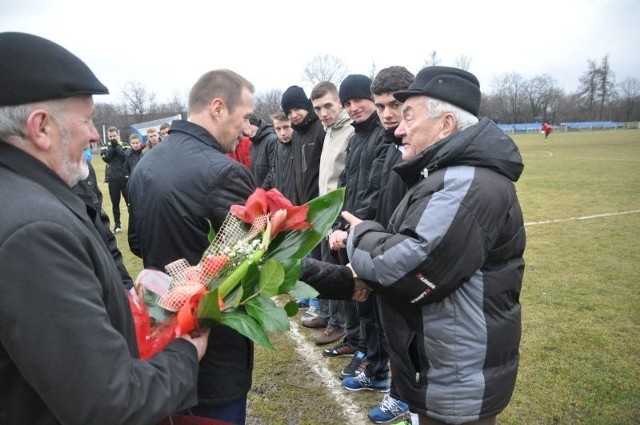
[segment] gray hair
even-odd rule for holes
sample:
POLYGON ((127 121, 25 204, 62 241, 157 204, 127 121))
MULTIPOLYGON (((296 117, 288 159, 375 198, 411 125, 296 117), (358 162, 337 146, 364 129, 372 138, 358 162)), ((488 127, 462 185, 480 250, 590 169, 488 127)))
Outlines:
POLYGON ((6 140, 15 138, 24 139, 27 137, 26 128, 26 123, 29 116, 35 109, 44 108, 56 119, 60 118, 61 109, 58 101, 48 101, 12 106, 0 106, 0 139, 6 140))
POLYGON ((456 116, 457 124, 457 130, 460 131, 464 130, 469 127, 478 123, 478 118, 472 114, 456 106, 444 101, 434 98, 426 97, 426 104, 428 112, 428 118, 435 118, 447 112, 451 113, 456 116))

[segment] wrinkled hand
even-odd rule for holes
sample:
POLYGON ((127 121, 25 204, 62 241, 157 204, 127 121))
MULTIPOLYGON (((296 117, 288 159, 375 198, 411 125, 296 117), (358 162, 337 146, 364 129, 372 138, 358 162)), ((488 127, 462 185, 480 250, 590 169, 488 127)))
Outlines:
POLYGON ((333 231, 329 237, 329 246, 331 250, 338 250, 344 248, 346 248, 346 244, 345 244, 348 233, 342 230, 333 231))
POLYGON ((349 268, 352 273, 354 280, 354 291, 352 297, 352 301, 362 302, 366 301, 371 291, 371 289, 365 284, 363 280, 359 278, 352 267, 350 263, 345 266, 349 268))
POLYGON ((359 278, 354 278, 354 290, 352 300, 359 302, 363 302, 367 300, 368 297, 372 290, 365 284, 363 280, 359 278))
POLYGON ((202 359, 206 350, 208 343, 208 337, 211 329, 203 329, 198 334, 193 336, 189 334, 182 335, 180 338, 182 338, 188 341, 193 344, 197 351, 198 359, 202 359))

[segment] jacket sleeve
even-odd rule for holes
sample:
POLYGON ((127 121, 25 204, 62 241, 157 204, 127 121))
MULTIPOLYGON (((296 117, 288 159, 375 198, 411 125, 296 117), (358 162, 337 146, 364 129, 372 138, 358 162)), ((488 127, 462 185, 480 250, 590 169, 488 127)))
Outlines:
POLYGON ((99 252, 89 253, 84 243, 65 225, 42 221, 31 224, 16 231, 5 240, 0 248, 0 268, 4 272, 0 284, 0 341, 3 351, 10 354, 12 362, 23 378, 61 423, 72 425, 97 425, 105 422, 131 425, 156 423, 176 409, 185 398, 193 394, 198 370, 196 349, 184 340, 175 340, 163 351, 147 362, 132 357, 130 348, 121 332, 117 331, 111 321, 127 322, 128 306, 123 289, 99 282, 93 265, 99 252), (119 298, 122 302, 105 303, 119 298), (24 262, 28 257, 29 266, 25 267, 24 262), (122 292, 114 297, 113 290, 122 292))
POLYGON ((254 192, 255 188, 253 177, 250 170, 246 167, 237 162, 229 162, 214 179, 211 185, 205 201, 205 213, 217 229, 224 221, 232 205, 236 204, 240 205, 244 205, 248 197, 254 192))
POLYGON ((339 265, 308 258, 304 258, 301 263, 302 269, 301 275, 299 279, 313 287, 320 293, 319 298, 339 300, 351 300, 353 295, 354 285, 354 281, 352 273, 346 266, 339 265))
MULTIPOLYGON (((376 282, 392 291, 385 291, 404 301, 422 304, 441 300, 467 281, 483 264, 489 250, 489 238, 475 216, 476 209, 469 210, 457 194, 460 187, 446 187, 428 196, 415 195, 416 201, 410 204, 402 222, 397 227, 397 233, 389 233, 376 222, 364 222, 356 226, 350 233, 347 244, 347 250, 352 266, 358 275, 364 279, 376 282)), ((456 186, 460 181, 451 184, 456 186)))

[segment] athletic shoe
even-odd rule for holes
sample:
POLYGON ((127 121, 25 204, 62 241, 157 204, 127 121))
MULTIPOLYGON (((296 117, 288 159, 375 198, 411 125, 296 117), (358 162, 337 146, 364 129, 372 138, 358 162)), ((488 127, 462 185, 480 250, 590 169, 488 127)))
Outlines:
POLYGON ((345 333, 344 330, 335 328, 328 324, 325 329, 319 335, 315 337, 315 345, 325 345, 336 341, 344 337, 345 333))
POLYGON ((352 356, 356 352, 357 348, 346 341, 331 348, 323 350, 323 357, 333 357, 348 356, 352 356))
POLYGON ((402 401, 394 398, 389 395, 385 395, 381 403, 373 408, 368 412, 368 416, 374 423, 381 424, 386 424, 397 419, 405 417, 409 412, 408 405, 402 401))
POLYGON ((384 379, 373 379, 367 376, 364 371, 353 377, 348 377, 343 380, 343 387, 348 390, 353 391, 359 391, 363 390, 385 392, 390 392, 390 381, 388 378, 384 379))
POLYGON ((346 367, 342 369, 341 373, 341 377, 343 378, 356 376, 359 372, 358 371, 360 365, 367 362, 365 353, 359 350, 357 350, 354 354, 352 359, 346 367))
POLYGON ((114 233, 116 233, 116 234, 121 232, 121 228, 120 226, 116 226, 114 229, 114 233))

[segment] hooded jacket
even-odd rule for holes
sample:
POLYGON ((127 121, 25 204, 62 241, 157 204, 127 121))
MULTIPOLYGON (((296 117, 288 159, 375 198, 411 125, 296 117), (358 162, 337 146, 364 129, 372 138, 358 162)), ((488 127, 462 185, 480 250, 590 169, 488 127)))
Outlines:
POLYGON ((400 398, 410 405, 411 410, 446 423, 462 423, 498 415, 507 405, 514 389, 519 361, 519 345, 521 330, 521 310, 519 298, 524 270, 525 233, 523 219, 514 184, 522 173, 523 163, 515 143, 489 120, 483 119, 477 124, 442 140, 396 168, 410 188, 391 218, 386 229, 377 223, 366 221, 356 226, 348 237, 347 250, 354 270, 380 293, 392 315, 384 314, 394 379, 400 398))

